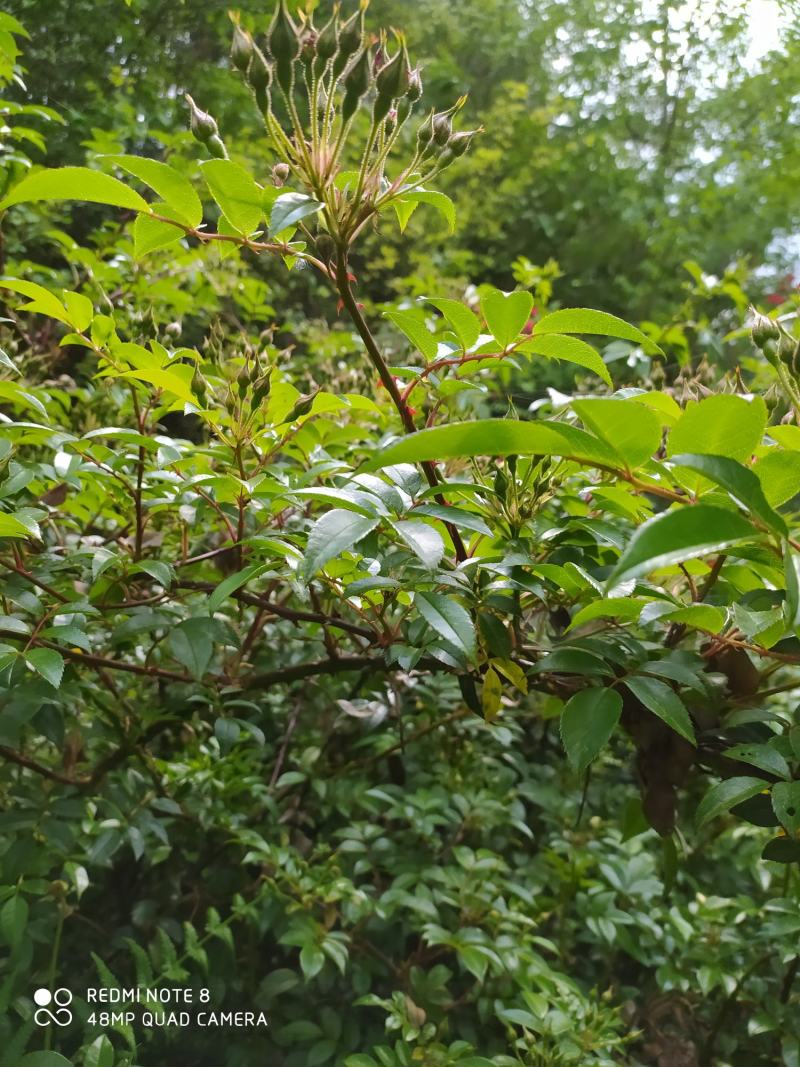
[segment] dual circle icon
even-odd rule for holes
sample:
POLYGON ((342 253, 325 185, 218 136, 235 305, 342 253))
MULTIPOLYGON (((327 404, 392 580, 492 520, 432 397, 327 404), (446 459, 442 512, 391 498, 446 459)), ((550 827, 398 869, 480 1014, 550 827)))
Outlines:
POLYGON ((69 1009, 73 996, 70 990, 62 987, 51 991, 42 987, 35 991, 33 997, 35 1003, 38 1007, 34 1014, 34 1020, 37 1025, 44 1026, 52 1024, 60 1026, 65 1026, 72 1022, 72 1013, 69 1009))

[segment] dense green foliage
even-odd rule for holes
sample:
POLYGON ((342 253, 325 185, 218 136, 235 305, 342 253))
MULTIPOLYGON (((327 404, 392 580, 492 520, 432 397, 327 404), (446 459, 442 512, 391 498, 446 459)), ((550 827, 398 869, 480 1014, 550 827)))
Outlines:
MULTIPOLYGON (((780 125, 790 113, 793 30, 757 70, 743 61, 744 10, 719 5, 682 27, 683 4, 636 22, 641 4, 544 4, 535 12, 509 4, 428 5, 410 20, 408 46, 429 57, 424 92, 405 39, 374 28, 401 18, 393 3, 339 16, 245 9, 231 24, 225 12, 131 2, 112 27, 73 4, 51 6, 51 33, 33 32, 24 80, 17 53, 26 29, 0 12, 0 70, 7 121, 0 180, 6 313, 0 369, 0 1067, 152 1067, 175 1064, 395 1067, 800 1063, 800 712, 800 332, 793 280, 747 266, 797 222, 784 190, 799 162, 780 125), (190 990, 192 1004, 96 1004, 91 989, 190 990), (43 1024, 34 990, 72 992, 68 1026, 43 1024), (738 102, 747 107, 774 169, 738 140, 738 102), (713 143, 732 182, 725 196, 704 159, 713 143), (207 1012, 254 1012, 240 1024, 197 1025, 207 1012), (633 68, 624 89, 597 94, 623 64, 633 68)), ((22 2, 13 10, 36 32, 39 4, 22 2)))

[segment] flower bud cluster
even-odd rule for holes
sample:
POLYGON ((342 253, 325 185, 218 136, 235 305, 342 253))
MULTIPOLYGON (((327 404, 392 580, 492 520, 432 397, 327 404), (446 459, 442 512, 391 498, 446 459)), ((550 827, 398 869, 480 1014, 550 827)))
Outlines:
MULTIPOLYGON (((250 88, 278 158, 272 172, 272 183, 279 188, 293 177, 316 199, 327 204, 327 228, 336 244, 345 245, 372 214, 412 185, 418 187, 466 152, 478 130, 454 132, 453 120, 466 101, 462 98, 446 111, 430 114, 421 125, 404 164, 395 165, 388 160, 391 153, 409 141, 401 136, 424 92, 420 70, 410 64, 405 41, 400 34, 373 36, 366 33, 364 21, 368 0, 360 0, 359 9, 344 17, 337 6, 329 19, 318 29, 313 23, 313 3, 291 14, 285 0, 278 0, 264 37, 254 36, 234 14, 230 59, 250 88), (360 157, 358 177, 343 190, 335 185, 337 173, 360 157), (357 136, 363 140, 359 146, 350 142, 357 136), (392 166, 391 178, 384 172, 392 166)), ((191 131, 213 156, 228 157, 214 118, 189 99, 191 131)))

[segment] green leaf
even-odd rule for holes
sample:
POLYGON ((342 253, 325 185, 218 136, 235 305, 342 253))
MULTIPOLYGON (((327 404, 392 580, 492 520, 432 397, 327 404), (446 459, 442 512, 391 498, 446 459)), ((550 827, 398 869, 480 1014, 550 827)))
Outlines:
POLYGON ((495 288, 486 293, 481 300, 481 309, 490 332, 503 350, 517 338, 528 321, 533 307, 533 297, 528 291, 519 291, 506 294, 495 288))
POLYGON ((578 773, 583 773, 610 739, 618 723, 622 708, 622 699, 615 689, 593 687, 580 691, 570 698, 560 717, 560 734, 569 762, 578 773))
POLYGON ((70 323, 77 332, 84 332, 91 324, 94 312, 93 306, 89 298, 80 293, 64 290, 64 302, 70 323))
POLYGON ((493 456, 538 454, 562 456, 576 461, 613 467, 619 467, 619 458, 605 443, 574 427, 562 424, 501 419, 489 419, 466 423, 458 423, 422 430, 409 435, 381 450, 376 458, 367 465, 367 470, 399 463, 407 463, 473 456, 493 456))
POLYGON ((756 539, 757 532, 750 523, 734 511, 715 506, 699 504, 681 506, 665 512, 644 523, 636 532, 622 555, 608 581, 609 588, 613 588, 626 578, 641 576, 661 567, 669 566, 708 554, 724 550, 743 541, 756 539))
POLYGON ((305 194, 295 192, 283 193, 276 198, 272 207, 269 224, 269 233, 273 237, 285 230, 295 226, 302 219, 319 211, 324 205, 305 194))
POLYGON ((474 626, 468 613, 455 599, 443 594, 430 592, 415 594, 415 605, 422 616, 436 634, 460 650, 469 658, 473 657, 476 642, 474 626))
POLYGON ((74 200, 104 204, 146 212, 150 210, 149 205, 139 194, 114 177, 88 168, 69 166, 59 168, 39 170, 23 178, 0 204, 0 211, 16 204, 25 202, 74 200))
POLYGON ((444 553, 444 542, 436 529, 422 522, 404 520, 393 523, 394 528, 400 536, 426 567, 433 569, 440 563, 444 553))
MULTIPOLYGON (((412 514, 432 517, 453 525, 460 529, 465 529, 482 534, 484 536, 492 536, 492 532, 483 518, 479 515, 451 505, 423 504, 414 508, 412 514)), ((441 492, 441 487, 437 486, 437 492, 441 492)))
MULTIPOLYGON (((133 226, 134 248, 134 257, 139 259, 151 252, 171 245, 180 242, 185 235, 185 231, 180 227, 144 214, 138 214, 135 219, 133 226)), ((156 202, 153 206, 154 210, 163 215, 168 216, 173 212, 169 205, 156 202)))
POLYGON ((69 325, 72 325, 71 318, 64 305, 51 291, 36 283, 14 278, 1 278, 0 283, 0 288, 5 288, 29 298, 29 303, 21 306, 21 310, 43 314, 69 325))
POLYGON ((27 538, 31 536, 30 530, 18 519, 11 515, 0 513, 0 537, 20 537, 27 538))
POLYGON ((401 192, 400 196, 392 201, 399 219, 401 231, 403 231, 416 205, 420 203, 426 203, 433 207, 440 213, 447 223, 449 233, 454 233, 456 217, 454 204, 448 196, 438 191, 419 189, 406 192, 401 192))
POLYGON ((236 720, 221 717, 216 719, 214 730, 217 739, 220 743, 221 750, 225 755, 238 740, 241 734, 241 727, 236 720))
POLYGON ((696 744, 694 729, 687 709, 679 697, 669 685, 657 679, 645 676, 634 675, 626 678, 624 683, 633 695, 649 710, 661 719, 672 729, 691 743, 696 744))
POLYGON ((230 224, 239 232, 247 236, 253 233, 260 225, 264 216, 262 189, 245 169, 231 160, 219 159, 211 159, 201 164, 203 176, 214 199, 230 224))
POLYGON ((528 355, 541 355, 576 364, 589 370, 597 375, 610 386, 612 381, 608 368, 596 350, 586 342, 576 337, 544 334, 540 336, 536 335, 517 346, 515 351, 528 355))
POLYGON ((450 299, 440 298, 427 298, 427 302, 431 304, 440 311, 465 350, 473 346, 480 335, 480 323, 474 312, 462 302, 450 299))
POLYGON ((325 564, 345 550, 351 550, 358 542, 378 525, 379 519, 343 509, 333 509, 322 516, 316 522, 309 533, 303 564, 303 572, 307 579, 323 568, 325 564))
POLYGON ((245 585, 255 577, 269 569, 270 564, 254 564, 231 575, 222 581, 208 597, 208 609, 210 614, 214 613, 230 595, 245 585))
POLYGON ((786 595, 784 609, 787 625, 793 629, 800 625, 800 554, 792 548, 788 542, 784 542, 783 548, 784 558, 784 568, 786 595))
POLYGON ((29 667, 35 671, 57 690, 60 686, 64 670, 64 660, 60 653, 52 649, 36 648, 25 652, 25 660, 29 667))
POLYGON ((604 677, 613 677, 613 672, 609 666, 602 657, 594 652, 582 648, 560 647, 538 659, 535 669, 535 673, 562 673, 604 677))
POLYGON ((741 504, 759 518, 771 528, 785 537, 787 533, 786 523, 780 515, 771 508, 765 497, 758 476, 736 460, 726 456, 708 455, 678 454, 672 457, 672 461, 675 465, 688 468, 702 475, 727 491, 741 504))
POLYGON ((547 315, 535 324, 535 336, 547 333, 566 334, 593 334, 630 340, 639 344, 647 351, 661 353, 661 349, 643 333, 638 329, 616 316, 600 311, 582 308, 560 309, 547 315))
POLYGON ((114 1047, 105 1035, 100 1035, 89 1047, 86 1051, 84 1058, 84 1067, 113 1067, 115 1058, 114 1047))
POLYGON ((175 577, 174 567, 165 561, 159 560, 142 560, 131 569, 133 573, 141 572, 149 575, 165 589, 169 589, 175 577))
POLYGON ((435 359, 438 351, 438 343, 426 325, 424 313, 419 309, 406 309, 408 310, 389 311, 384 314, 400 329, 410 341, 414 348, 419 350, 428 361, 435 359))
POLYGON ((29 39, 30 35, 22 24, 15 18, 6 12, 0 12, 0 30, 17 34, 29 39))
POLYGON ((622 597, 596 600, 580 609, 573 617, 567 630, 568 631, 597 618, 621 618, 625 620, 631 620, 639 616, 644 606, 645 601, 622 597))
POLYGON ((167 643, 172 656, 185 667, 196 680, 200 681, 206 672, 213 655, 212 620, 204 617, 196 617, 185 620, 169 632, 167 643))
POLYGON ((321 950, 313 943, 309 942, 302 947, 300 954, 300 962, 304 977, 308 981, 317 975, 321 970, 325 962, 325 956, 321 950))
POLYGON ((659 616, 660 621, 676 622, 715 633, 720 631, 726 623, 726 612, 719 608, 711 605, 699 604, 691 604, 659 616))
POLYGON ((764 495, 771 507, 775 508, 785 503, 797 494, 800 490, 800 453, 780 450, 773 448, 755 463, 752 469, 759 479, 764 495))
POLYGON ((4 350, 0 348, 0 366, 3 366, 15 373, 20 373, 15 364, 4 350))
POLYGON ((502 689, 502 683, 497 672, 490 666, 484 675, 481 693, 481 704, 484 717, 489 722, 493 721, 501 709, 502 689))
POLYGON ((56 1052, 48 1051, 41 1051, 27 1054, 19 1062, 17 1067, 72 1067, 71 1062, 56 1052))
POLYGON ((191 367, 185 364, 174 364, 171 368, 166 370, 156 367, 146 367, 124 372, 120 377, 133 379, 146 382, 163 391, 173 395, 185 403, 199 404, 191 391, 190 385, 192 374, 191 367))
POLYGON ((766 405, 761 397, 756 397, 752 401, 730 394, 712 396, 697 402, 690 402, 670 432, 667 451, 668 456, 685 453, 724 456, 743 461, 749 458, 763 437, 767 418, 766 405))
POLYGON ((777 817, 789 834, 794 835, 800 831, 800 781, 778 782, 773 786, 771 795, 773 808, 777 817))
POLYGON ((619 399, 586 399, 573 401, 573 408, 582 420, 584 426, 607 443, 622 459, 629 468, 639 467, 648 461, 659 448, 661 441, 661 427, 659 418, 653 411, 631 400, 619 399))
POLYGON ((17 947, 21 942, 27 926, 29 911, 27 900, 19 893, 14 893, 3 905, 0 909, 0 931, 6 944, 12 949, 17 947))
POLYGON ((727 758, 748 763, 755 767, 779 778, 790 778, 790 768, 785 758, 774 748, 768 744, 758 744, 744 743, 729 748, 723 753, 727 758))
POLYGON ((185 176, 166 163, 139 156, 127 155, 110 155, 101 158, 106 159, 140 180, 152 188, 163 201, 171 207, 178 217, 190 227, 197 227, 202 220, 203 211, 200 199, 190 182, 185 176))
POLYGON ((718 783, 707 792, 698 806, 696 813, 696 824, 698 829, 713 819, 765 789, 764 779, 742 776, 727 779, 718 783))

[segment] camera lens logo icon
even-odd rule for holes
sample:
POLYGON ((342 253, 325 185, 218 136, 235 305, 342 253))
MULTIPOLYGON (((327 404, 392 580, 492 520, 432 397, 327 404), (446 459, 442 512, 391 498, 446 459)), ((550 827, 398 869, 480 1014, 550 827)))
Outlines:
POLYGON ((34 1015, 35 1023, 40 1026, 46 1026, 52 1024, 59 1026, 68 1026, 72 1020, 72 1013, 67 1006, 71 1004, 73 997, 72 992, 65 988, 59 988, 52 991, 44 988, 40 988, 35 991, 33 998, 38 1007, 34 1015), (51 1005, 55 1005, 51 1011, 51 1005))

